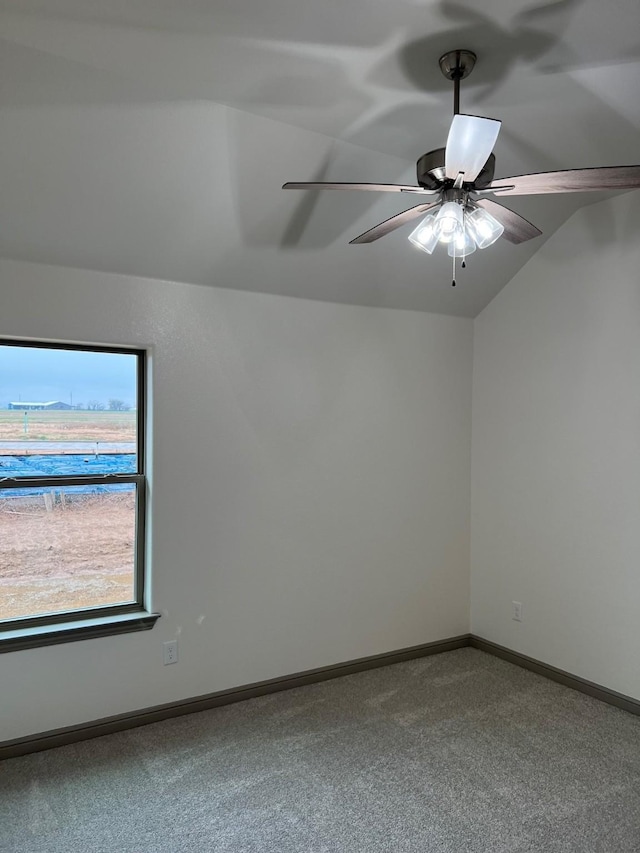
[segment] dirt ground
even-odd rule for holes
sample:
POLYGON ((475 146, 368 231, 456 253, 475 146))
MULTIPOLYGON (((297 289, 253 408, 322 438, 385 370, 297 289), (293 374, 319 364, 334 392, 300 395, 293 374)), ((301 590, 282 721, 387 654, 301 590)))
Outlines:
POLYGON ((132 492, 94 496, 78 496, 61 502, 58 494, 54 507, 48 511, 43 498, 0 500, 0 619, 6 619, 131 601, 133 597, 135 518, 135 497, 132 492))

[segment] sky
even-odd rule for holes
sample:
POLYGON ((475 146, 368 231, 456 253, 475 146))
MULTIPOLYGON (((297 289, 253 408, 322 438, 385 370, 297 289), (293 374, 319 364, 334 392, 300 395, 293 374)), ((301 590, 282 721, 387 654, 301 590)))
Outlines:
POLYGON ((136 356, 125 353, 108 353, 21 346, 0 345, 0 407, 5 409, 9 402, 19 401, 36 402, 60 401, 86 407, 90 400, 101 402, 107 409, 109 399, 120 399, 129 407, 136 407, 136 356))

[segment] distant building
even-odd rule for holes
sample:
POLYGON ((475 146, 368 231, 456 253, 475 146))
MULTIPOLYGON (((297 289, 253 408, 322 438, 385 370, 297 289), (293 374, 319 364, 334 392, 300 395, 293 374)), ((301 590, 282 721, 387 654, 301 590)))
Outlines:
POLYGON ((71 410, 73 407, 69 404, 61 401, 35 402, 17 401, 19 402, 10 402, 7 407, 11 410, 21 410, 25 411, 32 410, 71 410))

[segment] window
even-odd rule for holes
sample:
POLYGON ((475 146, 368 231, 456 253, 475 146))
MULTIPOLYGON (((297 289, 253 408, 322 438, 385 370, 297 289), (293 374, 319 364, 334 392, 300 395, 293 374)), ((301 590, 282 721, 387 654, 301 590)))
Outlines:
POLYGON ((146 492, 145 463, 145 355, 135 350, 28 343, 0 340, 0 651, 149 628, 158 616, 145 610, 145 514, 146 492))

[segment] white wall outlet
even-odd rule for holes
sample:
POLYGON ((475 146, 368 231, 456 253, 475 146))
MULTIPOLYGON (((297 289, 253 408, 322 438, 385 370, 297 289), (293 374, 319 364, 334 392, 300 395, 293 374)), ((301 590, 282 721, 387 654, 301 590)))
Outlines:
POLYGON ((164 665, 174 664, 178 662, 178 640, 163 642, 163 659, 164 665))
POLYGON ((512 601, 512 620, 522 622, 522 603, 517 601, 512 601))

